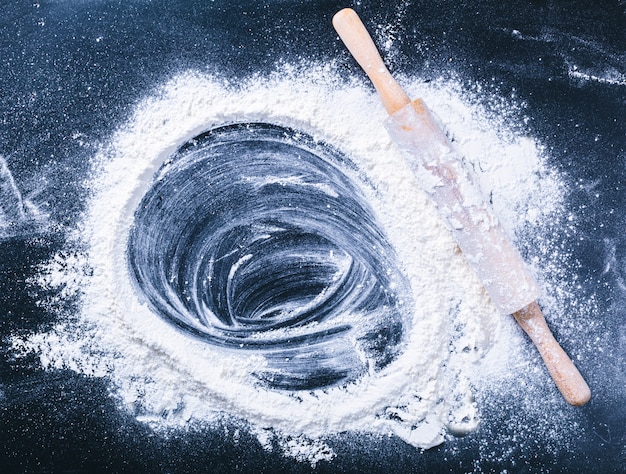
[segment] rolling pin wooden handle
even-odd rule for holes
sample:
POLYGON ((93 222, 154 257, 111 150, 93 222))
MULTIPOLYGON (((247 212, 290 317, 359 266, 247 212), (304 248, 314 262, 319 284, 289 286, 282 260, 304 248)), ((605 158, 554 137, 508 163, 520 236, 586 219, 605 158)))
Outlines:
POLYGON ((410 103, 410 99, 399 84, 394 79, 384 64, 382 59, 368 32, 355 11, 349 8, 345 8, 334 15, 332 22, 335 29, 350 52, 369 77, 381 98, 383 105, 390 115, 394 113, 410 103))
POLYGON ((591 394, 589 387, 571 360, 557 342, 553 336, 537 303, 534 302, 513 314, 518 323, 536 345, 552 378, 566 401, 573 406, 580 406, 589 401, 591 394))

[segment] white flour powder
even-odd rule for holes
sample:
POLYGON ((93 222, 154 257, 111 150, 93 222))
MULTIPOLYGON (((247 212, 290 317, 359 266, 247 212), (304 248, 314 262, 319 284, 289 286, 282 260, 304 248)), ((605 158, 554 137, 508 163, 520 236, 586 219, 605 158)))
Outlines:
MULTIPOLYGON (((335 76, 331 67, 308 68, 306 73, 286 67, 270 77, 258 77, 236 86, 193 72, 177 76, 140 104, 131 119, 111 138, 109 146, 94 158, 96 164, 87 211, 75 237, 77 251, 67 251, 42 268, 38 285, 61 289, 58 296, 80 295, 80 314, 60 321, 52 331, 13 341, 17 351, 36 350, 44 367, 65 368, 110 380, 111 392, 123 408, 157 429, 218 422, 224 413, 243 420, 264 446, 280 446, 286 455, 314 464, 335 455, 324 439, 345 431, 396 435, 414 446, 425 448, 442 443, 447 433, 465 433, 477 427, 478 415, 472 393, 483 371, 486 352, 500 344, 502 331, 509 333, 507 316, 498 315, 426 196, 418 188, 408 168, 381 125, 386 116, 376 96, 360 83, 346 83, 335 76), (403 351, 395 361, 347 386, 309 392, 287 393, 253 385, 248 374, 264 361, 254 357, 242 359, 177 331, 138 300, 130 281, 125 260, 126 242, 134 211, 157 169, 180 145, 204 130, 227 123, 262 121, 298 129, 343 151, 368 177, 379 194, 368 196, 410 282, 415 303, 412 325, 403 351)), ((517 136, 506 123, 520 111, 505 113, 511 104, 498 104, 490 113, 469 94, 452 82, 422 84, 403 77, 410 95, 421 97, 441 119, 475 171, 484 192, 489 196, 505 228, 512 234, 519 224, 539 222, 558 205, 558 183, 543 167, 540 150, 531 138, 517 136)), ((506 369, 507 359, 489 361, 489 374, 506 369)), ((506 341, 507 352, 515 352, 522 338, 506 341)))

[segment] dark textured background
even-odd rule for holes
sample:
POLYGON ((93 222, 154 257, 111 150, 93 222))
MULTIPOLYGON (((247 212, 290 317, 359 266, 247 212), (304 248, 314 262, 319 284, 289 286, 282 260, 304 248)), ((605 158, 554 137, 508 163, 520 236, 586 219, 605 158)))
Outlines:
MULTIPOLYGON (((622 1, 431 1, 343 2, 313 0, 239 1, 91 0, 0 1, 0 149, 22 194, 48 213, 52 223, 43 230, 24 228, 0 240, 0 472, 308 472, 311 467, 263 450, 253 438, 234 439, 204 431, 158 435, 115 408, 104 382, 63 371, 42 371, 34 359, 14 360, 7 346, 8 337, 44 329, 58 317, 35 304, 40 297, 25 283, 36 267, 60 248, 84 207, 82 186, 94 148, 128 118, 135 103, 176 72, 193 68, 238 80, 254 73, 272 72, 277 62, 343 60, 346 76, 360 73, 329 25, 332 15, 343 6, 354 6, 374 32, 377 24, 392 25, 396 38, 390 56, 392 69, 426 79, 454 75, 468 84, 480 84, 492 96, 515 97, 526 105, 530 134, 545 145, 553 165, 559 169, 573 190, 567 204, 577 223, 576 233, 563 233, 560 243, 571 249, 573 259, 579 262, 577 297, 597 300, 598 318, 586 333, 571 337, 571 326, 554 326, 567 351, 582 351, 585 356, 579 365, 595 393, 591 403, 575 412, 580 434, 559 447, 535 434, 532 418, 520 423, 519 413, 529 401, 511 395, 486 405, 478 431, 422 453, 396 439, 351 435, 340 436, 331 443, 338 456, 332 463, 319 463, 316 472, 538 472, 626 472, 626 378, 624 374, 626 346, 626 218, 626 112, 626 4, 622 1), (570 75, 573 66, 601 80, 585 80, 570 75), (583 340, 588 341, 581 350, 573 345, 583 340)), ((546 413, 559 431, 559 413, 546 413)))

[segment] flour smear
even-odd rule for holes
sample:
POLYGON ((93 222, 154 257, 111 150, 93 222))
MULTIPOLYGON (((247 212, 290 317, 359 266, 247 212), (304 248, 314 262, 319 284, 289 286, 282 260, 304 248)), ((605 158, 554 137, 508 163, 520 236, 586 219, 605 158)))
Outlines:
MULTIPOLYGON (((350 82, 338 77, 331 66, 308 67, 306 72, 286 65, 273 75, 254 77, 238 85, 192 71, 174 77, 137 106, 132 118, 118 130, 94 160, 93 178, 86 185, 92 190, 83 218, 69 247, 42 268, 35 284, 57 290, 57 299, 78 298, 77 314, 61 315, 53 330, 12 341, 17 353, 37 352, 43 367, 68 369, 91 376, 106 378, 118 405, 158 431, 197 426, 218 426, 224 417, 250 430, 267 449, 282 449, 285 455, 312 464, 335 457, 329 438, 342 432, 364 432, 383 436, 394 435, 421 449, 439 445, 449 436, 470 432, 479 424, 479 408, 473 398, 480 386, 509 372, 509 359, 519 352, 524 339, 511 336, 509 317, 498 314, 431 204, 415 182, 400 153, 391 142, 382 124, 386 116, 378 99, 363 82, 350 82), (383 369, 370 372, 348 385, 310 391, 288 392, 265 388, 249 375, 264 364, 262 359, 215 347, 183 333, 154 314, 137 295, 129 277, 125 251, 134 211, 159 167, 186 141, 212 127, 241 122, 265 122, 297 129, 340 150, 366 175, 375 191, 364 189, 410 284, 414 304, 411 323, 400 355, 383 369), (495 351, 500 357, 486 357, 495 351)), ((421 97, 439 117, 462 152, 508 233, 543 222, 561 205, 560 183, 543 162, 541 148, 530 138, 516 132, 520 127, 507 125, 521 116, 515 104, 481 105, 481 91, 467 92, 455 81, 422 82, 411 78, 401 78, 411 96, 421 97)))

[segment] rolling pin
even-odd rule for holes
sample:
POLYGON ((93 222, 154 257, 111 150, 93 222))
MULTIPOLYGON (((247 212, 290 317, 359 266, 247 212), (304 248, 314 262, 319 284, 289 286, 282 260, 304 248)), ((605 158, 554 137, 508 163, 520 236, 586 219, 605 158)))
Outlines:
POLYGON ((591 393, 587 384, 571 360, 554 338, 536 301, 540 294, 540 288, 519 253, 498 222, 436 118, 421 99, 411 100, 389 72, 370 36, 357 14, 347 7, 333 16, 333 26, 350 52, 368 76, 376 89, 389 116, 384 125, 394 142, 403 153, 420 184, 436 206, 439 213, 457 241, 470 266, 474 269, 499 312, 512 315, 536 346, 553 380, 567 402, 575 406, 583 405, 590 399, 591 393))

